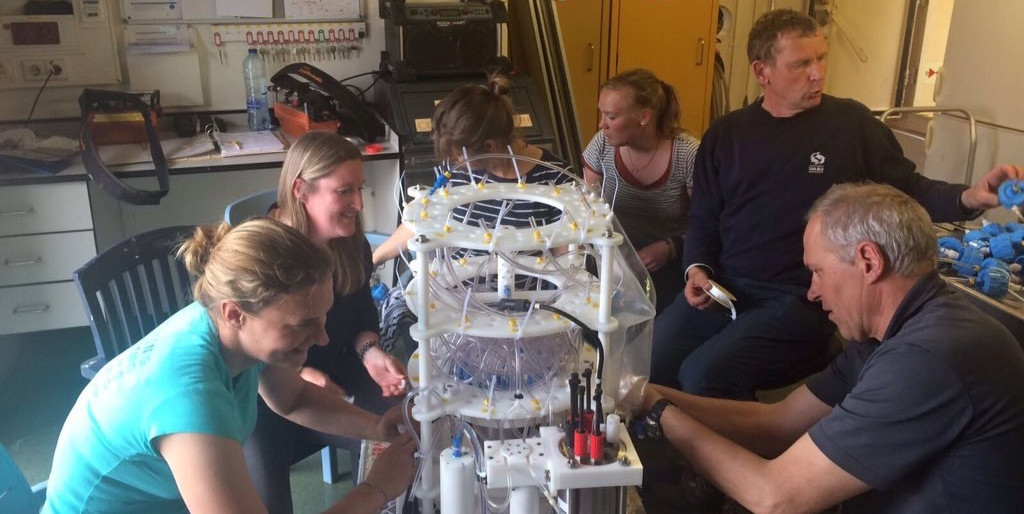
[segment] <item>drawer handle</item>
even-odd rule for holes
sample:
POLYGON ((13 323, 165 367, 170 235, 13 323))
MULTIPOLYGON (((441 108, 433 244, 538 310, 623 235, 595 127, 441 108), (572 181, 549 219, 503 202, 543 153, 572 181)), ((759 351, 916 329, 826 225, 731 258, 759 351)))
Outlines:
POLYGON ((41 305, 26 306, 16 307, 12 310, 12 314, 16 315, 21 314, 37 313, 41 313, 46 312, 50 310, 50 306, 47 304, 39 304, 41 305))
POLYGON ((34 210, 33 206, 23 210, 11 211, 0 211, 0 216, 16 216, 32 214, 34 210))
POLYGON ((19 266, 40 264, 43 260, 41 256, 28 260, 18 260, 4 259, 4 266, 19 266))

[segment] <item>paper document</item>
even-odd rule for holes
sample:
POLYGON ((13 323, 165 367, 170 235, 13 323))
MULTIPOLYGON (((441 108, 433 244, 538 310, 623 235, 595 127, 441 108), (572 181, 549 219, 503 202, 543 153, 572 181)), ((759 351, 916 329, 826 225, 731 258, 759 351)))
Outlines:
POLYGON ((252 132, 214 132, 220 149, 220 156, 225 157, 242 155, 283 152, 287 147, 286 141, 274 131, 254 131, 252 132))
POLYGON ((272 0, 215 0, 215 9, 217 17, 224 16, 248 17, 261 18, 269 18, 273 16, 273 4, 272 0))
POLYGON ((167 140, 162 140, 161 143, 165 153, 165 157, 169 160, 185 159, 203 156, 210 156, 216 149, 214 142, 206 133, 202 133, 189 138, 178 138, 167 140))

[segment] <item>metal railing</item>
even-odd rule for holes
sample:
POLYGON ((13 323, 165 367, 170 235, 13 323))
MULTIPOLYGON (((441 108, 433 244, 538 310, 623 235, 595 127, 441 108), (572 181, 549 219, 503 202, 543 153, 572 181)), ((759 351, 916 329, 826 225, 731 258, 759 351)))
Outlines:
POLYGON ((900 113, 960 113, 966 118, 969 128, 969 148, 964 179, 964 184, 971 185, 976 153, 977 141, 977 123, 973 114, 969 111, 962 108, 924 106, 920 107, 893 107, 886 110, 878 117, 883 124, 890 115, 900 113))

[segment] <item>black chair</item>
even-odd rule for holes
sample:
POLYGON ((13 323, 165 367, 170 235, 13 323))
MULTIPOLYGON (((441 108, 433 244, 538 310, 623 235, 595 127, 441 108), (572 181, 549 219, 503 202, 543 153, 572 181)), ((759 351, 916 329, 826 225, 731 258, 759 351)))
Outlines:
POLYGON ((180 242, 191 235, 197 227, 189 225, 160 228, 130 237, 99 254, 72 274, 88 318, 97 352, 96 356, 81 363, 81 374, 87 379, 91 379, 103 365, 138 341, 166 319, 192 301, 192 283, 184 265, 174 256, 180 242))
POLYGON ((0 512, 7 514, 38 514, 45 500, 47 485, 47 481, 31 486, 28 482, 2 443, 0 443, 0 512))

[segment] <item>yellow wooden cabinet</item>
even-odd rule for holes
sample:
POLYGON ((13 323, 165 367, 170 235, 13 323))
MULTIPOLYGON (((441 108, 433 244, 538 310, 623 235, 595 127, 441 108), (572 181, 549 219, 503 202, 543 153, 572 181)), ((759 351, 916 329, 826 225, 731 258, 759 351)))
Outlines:
POLYGON ((682 105, 682 126, 699 137, 709 125, 710 104, 719 0, 554 0, 583 143, 590 139, 598 124, 597 101, 600 86, 608 77, 625 70, 641 67, 650 69, 676 89, 682 105), (596 56, 598 63, 594 63, 591 56, 596 56))
POLYGON ((597 130, 598 122, 597 100, 600 87, 608 76, 608 48, 611 0, 553 0, 560 31, 561 41, 573 99, 573 104, 580 133, 581 143, 584 147, 597 130))

